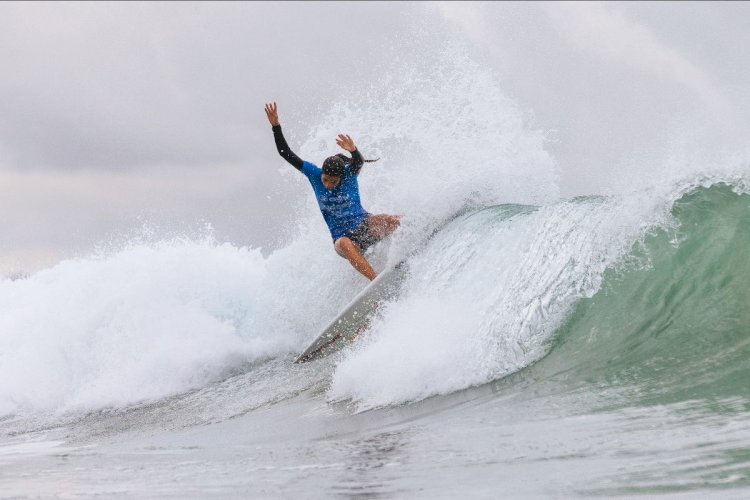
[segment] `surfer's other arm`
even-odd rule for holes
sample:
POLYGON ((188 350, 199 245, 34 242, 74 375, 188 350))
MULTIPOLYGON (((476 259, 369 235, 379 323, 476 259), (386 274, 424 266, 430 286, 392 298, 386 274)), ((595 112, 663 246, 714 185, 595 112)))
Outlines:
POLYGON ((350 152, 352 159, 350 170, 351 174, 357 175, 363 166, 365 160, 357 148, 350 136, 340 133, 336 141, 338 146, 350 152))
POLYGON ((272 126, 275 142, 279 155, 297 169, 301 170, 304 161, 296 155, 289 147, 283 135, 279 121, 276 102, 265 105, 265 111, 269 122, 272 126))
POLYGON ((339 134, 336 140, 337 145, 343 149, 351 153, 351 159, 350 174, 356 175, 361 171, 363 164, 377 161, 380 159, 369 160, 371 159, 365 160, 357 148, 350 136, 345 134, 339 134))

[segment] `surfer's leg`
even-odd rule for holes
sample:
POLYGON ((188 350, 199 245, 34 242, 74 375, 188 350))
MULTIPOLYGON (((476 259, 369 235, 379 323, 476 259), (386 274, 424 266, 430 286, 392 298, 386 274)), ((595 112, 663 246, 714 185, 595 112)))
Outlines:
POLYGON ((334 244, 337 253, 348 260, 356 270, 372 281, 376 276, 376 274, 369 263, 363 255, 358 246, 347 237, 341 237, 336 240, 334 244))
POLYGON ((392 234, 400 225, 400 216, 387 214, 379 214, 377 215, 370 215, 367 219, 369 230, 374 237, 378 240, 380 240, 392 234))

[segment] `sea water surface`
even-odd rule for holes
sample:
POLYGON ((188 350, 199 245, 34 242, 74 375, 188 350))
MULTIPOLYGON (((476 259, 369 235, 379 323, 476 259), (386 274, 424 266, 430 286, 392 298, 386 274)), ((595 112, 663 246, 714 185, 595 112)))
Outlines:
MULTIPOLYGON (((23 279, 0 281, 0 498, 448 498, 648 496, 741 498, 750 494, 750 170, 747 163, 692 165, 649 186, 613 194, 563 198, 556 187, 556 161, 544 150, 545 137, 530 126, 526 114, 502 94, 491 74, 460 58, 440 76, 405 73, 399 92, 361 108, 342 101, 312 130, 301 151, 306 158, 325 157, 327 137, 343 126, 385 160, 361 174, 362 193, 369 210, 403 213, 405 222, 395 236, 374 248, 371 258, 379 270, 409 254, 409 273, 399 293, 381 307, 367 332, 348 348, 319 362, 297 365, 294 358, 366 282, 331 250, 312 195, 299 198, 300 217, 288 245, 270 254, 211 239, 143 239, 55 265, 23 279)), ((306 187, 289 168, 283 172, 307 194, 306 187)))

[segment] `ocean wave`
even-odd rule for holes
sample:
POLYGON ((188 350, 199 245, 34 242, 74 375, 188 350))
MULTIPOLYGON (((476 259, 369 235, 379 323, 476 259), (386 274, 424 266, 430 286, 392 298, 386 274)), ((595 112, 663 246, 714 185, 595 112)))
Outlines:
POLYGON ((491 207, 452 223, 415 259, 401 299, 386 306, 368 334, 336 367, 329 395, 333 399, 351 399, 362 409, 413 401, 493 381, 539 362, 534 374, 566 373, 566 380, 642 380, 667 392, 700 394, 698 387, 721 378, 734 387, 748 370, 746 344, 750 338, 747 303, 748 245, 750 234, 750 196, 737 191, 742 184, 717 183, 708 187, 675 188, 671 203, 655 199, 645 204, 643 197, 586 197, 537 208, 491 207))

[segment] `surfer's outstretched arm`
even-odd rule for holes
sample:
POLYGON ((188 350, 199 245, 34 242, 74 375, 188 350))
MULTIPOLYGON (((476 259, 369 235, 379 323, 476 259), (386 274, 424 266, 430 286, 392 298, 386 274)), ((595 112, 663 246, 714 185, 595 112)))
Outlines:
POLYGON ((268 119, 272 126, 275 142, 279 155, 297 169, 301 170, 304 161, 296 155, 289 147, 284 137, 279 123, 277 107, 276 103, 275 103, 265 105, 265 111, 268 119))

